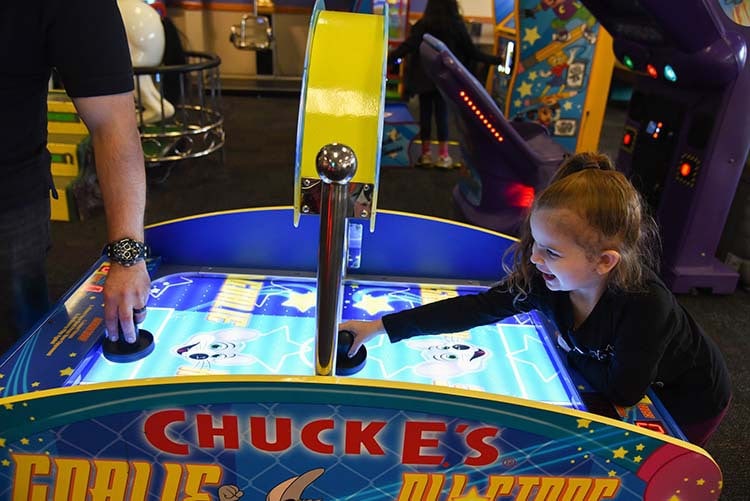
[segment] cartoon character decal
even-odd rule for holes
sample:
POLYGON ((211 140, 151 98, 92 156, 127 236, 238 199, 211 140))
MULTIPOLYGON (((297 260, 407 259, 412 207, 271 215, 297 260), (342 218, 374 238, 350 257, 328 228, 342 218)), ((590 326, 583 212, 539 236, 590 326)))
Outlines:
POLYGON ((203 332, 193 335, 185 342, 173 348, 173 353, 183 358, 195 367, 204 368, 209 368, 215 365, 223 366, 250 365, 256 362, 257 358, 245 350, 246 344, 259 338, 261 333, 253 329, 235 327, 209 332, 203 332))
MULTIPOLYGON (((302 497, 305 490, 309 486, 325 472, 324 468, 315 468, 297 476, 292 477, 283 481, 272 488, 267 494, 266 501, 321 501, 302 497)), ((244 496, 244 492, 237 485, 223 485, 218 490, 218 501, 235 501, 239 500, 244 496)))
POLYGON ((596 20, 588 10, 584 8, 580 2, 576 0, 543 0, 532 9, 523 9, 523 16, 527 18, 535 18, 535 13, 542 11, 551 11, 555 17, 551 22, 551 26, 555 31, 551 38, 555 41, 565 42, 571 39, 569 28, 576 19, 583 22, 584 26, 582 34, 587 41, 592 44, 596 42, 596 34, 592 27, 596 24, 596 20))
POLYGON ((444 340, 424 339, 408 339, 405 344, 410 348, 420 351, 424 361, 412 369, 416 374, 436 380, 442 380, 461 375, 480 371, 484 369, 486 361, 489 357, 488 351, 462 340, 448 338, 444 340))

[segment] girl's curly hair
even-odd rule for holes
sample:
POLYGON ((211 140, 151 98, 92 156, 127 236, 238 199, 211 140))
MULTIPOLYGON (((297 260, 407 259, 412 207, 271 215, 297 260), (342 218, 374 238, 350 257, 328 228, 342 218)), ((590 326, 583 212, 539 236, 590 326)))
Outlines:
POLYGON ((658 271, 660 242, 656 223, 646 210, 640 194, 621 172, 616 171, 607 155, 586 152, 573 155, 565 160, 553 177, 548 187, 537 196, 522 226, 519 241, 509 248, 510 264, 505 266, 506 276, 500 284, 515 293, 517 300, 525 297, 530 290, 532 279, 539 273, 530 260, 534 241, 531 233, 530 214, 543 209, 567 209, 578 215, 589 227, 574 229, 572 236, 592 260, 606 249, 618 250, 621 257, 620 262, 613 268, 608 277, 608 287, 621 290, 642 290, 646 269, 658 271))

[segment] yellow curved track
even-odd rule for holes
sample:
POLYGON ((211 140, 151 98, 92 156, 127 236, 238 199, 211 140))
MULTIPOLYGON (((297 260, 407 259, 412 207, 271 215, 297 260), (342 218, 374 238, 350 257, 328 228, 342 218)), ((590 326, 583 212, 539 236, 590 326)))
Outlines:
MULTIPOLYGON (((351 182, 377 185, 379 167, 385 93, 385 75, 387 52, 387 15, 354 13, 323 10, 323 2, 319 0, 315 5, 310 26, 298 121, 295 181, 295 208, 300 206, 301 178, 319 178, 314 162, 318 151, 327 144, 340 143, 351 147, 357 156, 358 168, 351 182)), ((373 215, 375 207, 376 194, 373 198, 373 215)), ((300 215, 295 210, 295 223, 300 215)))

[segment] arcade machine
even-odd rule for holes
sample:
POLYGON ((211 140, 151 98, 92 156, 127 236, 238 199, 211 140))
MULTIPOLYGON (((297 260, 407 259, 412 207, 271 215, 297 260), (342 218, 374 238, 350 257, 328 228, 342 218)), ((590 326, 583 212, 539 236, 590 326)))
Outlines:
POLYGON ((493 31, 494 40, 493 53, 497 55, 505 55, 504 63, 495 67, 487 76, 486 88, 498 106, 500 110, 506 111, 506 101, 511 80, 516 41, 515 16, 514 0, 495 0, 493 4, 493 12, 495 25, 493 31))
MULTIPOLYGON (((387 4, 387 11, 389 16, 388 49, 389 52, 393 50, 407 38, 410 25, 409 20, 410 8, 410 4, 409 0, 374 0, 372 3, 372 11, 376 13, 383 11, 385 4, 387 4)), ((386 98, 390 100, 402 100, 404 95, 403 72, 403 65, 399 64, 395 64, 392 68, 388 68, 386 90, 386 98)))
POLYGON ((437 87, 456 116, 464 152, 465 163, 471 175, 460 180, 453 190, 453 198, 463 217, 471 224, 513 235, 517 233, 537 191, 543 189, 564 158, 565 150, 550 136, 545 128, 537 123, 507 120, 494 101, 478 81, 451 52, 444 43, 427 34, 420 47, 423 62, 435 81, 437 87))
MULTIPOLYGON (((413 164, 410 152, 411 145, 419 130, 418 124, 408 109, 408 104, 404 100, 404 65, 399 62, 387 66, 386 77, 386 97, 387 101, 384 114, 384 123, 381 162, 381 166, 409 167, 413 164)), ((355 11, 365 13, 382 13, 386 4, 389 17, 388 48, 389 52, 393 50, 407 38, 409 29, 410 4, 409 0, 376 0, 356 2, 355 11)))
POLYGON ((673 291, 683 293, 698 288, 710 289, 715 293, 733 293, 738 279, 738 273, 717 260, 715 253, 750 146, 750 119, 747 101, 750 83, 750 69, 747 64, 747 42, 750 35, 746 13, 748 2, 694 1, 679 2, 679 6, 654 0, 628 1, 583 0, 585 4, 614 38, 614 53, 623 64, 638 73, 617 160, 618 167, 630 175, 652 208, 660 226, 663 244, 663 276, 673 291))
POLYGON ((384 499, 417 500, 522 498, 577 499, 718 499, 722 474, 706 451, 685 442, 655 397, 629 409, 613 409, 608 418, 591 412, 586 386, 567 370, 550 336, 552 327, 539 315, 523 315, 467 332, 423 338, 413 345, 372 343, 348 361, 340 354, 350 340, 337 331, 338 319, 364 319, 448 296, 478 291, 500 274, 499 257, 512 241, 491 231, 425 217, 381 211, 375 220, 386 32, 385 16, 324 11, 320 2, 312 17, 298 131, 295 207, 242 210, 196 216, 149 227, 146 237, 153 251, 148 263, 153 279, 146 320, 139 328, 152 334, 151 352, 132 353, 102 345, 102 286, 109 265, 104 258, 0 362, 0 499, 163 499, 384 499), (359 66, 330 65, 350 49, 374 55, 359 66), (347 108, 335 106, 343 92, 350 99, 347 108), (352 42, 342 49, 342 35, 352 42))
POLYGON ((464 219, 470 223, 497 231, 515 234, 537 191, 543 188, 568 152, 597 148, 612 67, 611 37, 599 27, 591 13, 578 3, 520 1, 515 5, 514 15, 508 13, 495 28, 497 49, 503 46, 507 54, 513 53, 512 63, 498 66, 492 75, 488 91, 482 88, 450 52, 432 44, 422 44, 432 60, 430 70, 440 90, 458 115, 463 158, 471 176, 459 181, 453 191, 453 197, 464 219))
POLYGON ((533 122, 543 125, 549 132, 551 137, 569 152, 597 150, 614 62, 611 36, 599 26, 596 19, 581 3, 567 0, 517 0, 516 5, 516 22, 515 57, 510 86, 503 111, 511 120, 533 122))

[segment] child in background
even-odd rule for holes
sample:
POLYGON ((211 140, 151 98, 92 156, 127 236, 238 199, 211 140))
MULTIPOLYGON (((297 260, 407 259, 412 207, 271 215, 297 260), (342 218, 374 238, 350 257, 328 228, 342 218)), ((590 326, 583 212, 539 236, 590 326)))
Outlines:
POLYGON ((623 175, 615 170, 606 156, 582 152, 567 159, 553 178, 551 185, 538 195, 523 228, 520 241, 513 245, 512 268, 501 282, 482 294, 461 296, 388 315, 372 322, 348 321, 339 326, 355 335, 350 355, 375 336, 385 333, 393 343, 413 336, 462 331, 537 308, 554 321, 559 330, 557 343, 567 354, 567 360, 597 390, 615 404, 628 407, 637 403, 651 386, 690 441, 703 447, 727 412, 731 394, 728 372, 720 351, 656 275, 658 259, 655 251, 658 241, 655 224, 645 212, 639 194, 623 175))
POLYGON ((448 151, 448 112, 446 104, 429 75, 425 72, 420 61, 419 47, 425 33, 429 33, 444 43, 465 67, 473 60, 483 61, 493 65, 503 63, 502 58, 482 53, 473 43, 463 20, 456 0, 428 0, 422 17, 411 28, 408 38, 389 54, 388 60, 390 65, 406 55, 404 78, 407 96, 417 94, 419 99, 420 133, 422 152, 416 165, 425 166, 433 165, 431 150, 431 134, 432 116, 434 111, 439 147, 439 155, 434 167, 453 168, 453 162, 448 151))

